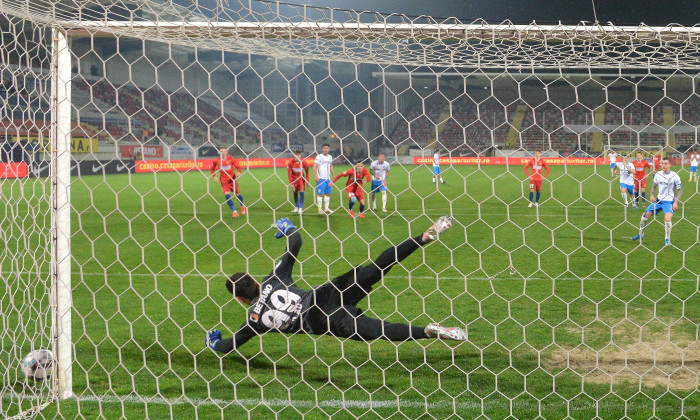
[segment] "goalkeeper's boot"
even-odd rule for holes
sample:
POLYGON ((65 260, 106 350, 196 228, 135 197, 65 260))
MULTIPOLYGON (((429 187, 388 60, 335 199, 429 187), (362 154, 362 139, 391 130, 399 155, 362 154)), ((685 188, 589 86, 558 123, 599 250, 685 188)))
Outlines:
POLYGON ((209 348, 215 351, 216 344, 222 339, 222 335, 220 331, 218 329, 214 329, 216 330, 208 331, 206 336, 205 343, 209 348))
POLYGON ((428 337, 433 338, 445 339, 447 340, 466 341, 467 339, 467 334, 463 329, 455 327, 444 327, 437 323, 432 323, 425 327, 425 332, 428 337))
POLYGON ((432 241, 438 238, 441 233, 453 226, 454 219, 450 216, 442 216, 426 231, 424 233, 422 238, 424 243, 432 241))
POLYGON ((349 213, 350 217, 354 219, 355 217, 353 210, 349 210, 349 213))
POLYGON ((637 240, 643 240, 644 236, 644 235, 637 234, 630 238, 630 240, 634 241, 637 240))
POLYGON ((246 207, 242 205, 241 208, 241 214, 244 215, 246 214, 246 207))
POLYGON ((233 211, 232 216, 233 218, 237 218, 239 217, 239 213, 237 211, 233 211))

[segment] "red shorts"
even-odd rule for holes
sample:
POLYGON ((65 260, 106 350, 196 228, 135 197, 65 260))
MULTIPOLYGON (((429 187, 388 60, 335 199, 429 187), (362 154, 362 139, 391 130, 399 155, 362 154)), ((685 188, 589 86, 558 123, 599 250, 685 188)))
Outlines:
POLYGON ((639 190, 641 184, 641 188, 646 189, 647 183, 647 179, 645 178, 641 180, 635 178, 634 181, 634 188, 635 190, 639 190))
POLYGON ((240 194, 238 184, 236 180, 232 180, 230 179, 227 181, 225 181, 221 183, 223 193, 226 194, 233 191, 236 195, 240 194))
POLYGON ((351 185, 346 188, 346 192, 347 192, 349 198, 352 198, 352 196, 355 196, 357 200, 364 200, 364 193, 362 188, 361 185, 351 185))
POLYGON ((542 179, 531 179, 530 182, 530 190, 535 190, 539 192, 542 188, 542 179))
POLYGON ((302 178, 298 178, 292 181, 291 181, 290 185, 294 193, 295 192, 301 192, 305 191, 305 187, 306 183, 304 179, 302 178))

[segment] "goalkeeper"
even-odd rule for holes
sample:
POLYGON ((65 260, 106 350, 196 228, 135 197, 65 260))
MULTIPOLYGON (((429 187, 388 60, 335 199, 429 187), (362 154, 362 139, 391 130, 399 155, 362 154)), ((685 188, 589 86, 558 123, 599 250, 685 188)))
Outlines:
POLYGON ((292 277, 292 269, 302 244, 301 235, 287 218, 278 220, 275 226, 279 229, 276 238, 287 237, 287 251, 273 271, 259 284, 248 273, 236 273, 226 280, 226 288, 239 301, 250 306, 246 320, 232 338, 223 339, 219 330, 208 331, 206 338, 206 345, 217 352, 228 353, 244 344, 253 337, 269 332, 294 333, 301 331, 317 335, 329 334, 334 336, 364 341, 378 339, 397 341, 437 338, 463 341, 467 339, 465 331, 459 328, 446 328, 434 322, 423 328, 366 317, 356 305, 371 291, 373 285, 385 275, 393 265, 403 260, 420 247, 438 238, 441 233, 452 226, 453 218, 443 215, 425 233, 386 250, 371 264, 353 269, 329 282, 309 290, 302 289, 296 286, 292 277))

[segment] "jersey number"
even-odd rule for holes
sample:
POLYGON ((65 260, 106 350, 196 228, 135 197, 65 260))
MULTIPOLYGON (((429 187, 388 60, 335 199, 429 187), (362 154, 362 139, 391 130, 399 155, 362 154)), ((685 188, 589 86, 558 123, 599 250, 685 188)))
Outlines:
POLYGON ((262 315, 262 321, 265 326, 271 329, 283 330, 287 328, 290 322, 291 317, 288 313, 289 311, 298 315, 300 308, 300 296, 292 292, 285 290, 279 290, 270 295, 270 301, 275 308, 267 311, 262 315))

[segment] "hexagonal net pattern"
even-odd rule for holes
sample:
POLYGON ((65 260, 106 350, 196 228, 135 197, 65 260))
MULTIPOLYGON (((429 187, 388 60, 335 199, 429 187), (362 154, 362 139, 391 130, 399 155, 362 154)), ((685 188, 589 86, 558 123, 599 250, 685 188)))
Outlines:
POLYGON ((500 25, 380 15, 264 2, 214 2, 186 8, 166 2, 144 1, 2 2, 2 107, 4 126, 0 267, 3 274, 0 412, 6 417, 26 415, 42 407, 42 417, 213 417, 484 418, 697 417, 700 352, 697 337, 700 318, 697 169, 700 104, 696 28, 500 25), (58 401, 62 365, 49 381, 35 382, 21 374, 19 360, 32 349, 52 348, 69 334, 73 399, 58 401), (70 187, 70 232, 57 228, 56 190, 65 179, 70 187), (71 274, 68 281, 56 272, 56 237, 70 239, 71 274), (70 290, 70 334, 62 332, 57 290, 62 283, 70 290), (239 300, 230 296, 228 277, 247 272, 260 286, 233 290, 239 300), (64 129, 70 133, 70 178, 56 152, 64 129), (62 125, 59 92, 70 92, 71 125, 62 125), (69 36, 69 61, 52 48, 57 32, 69 36), (352 184, 361 162, 368 171, 364 186, 352 184), (326 190, 322 179, 342 175, 326 190), (274 221, 287 217, 281 237, 274 221), (69 81, 55 76, 70 67, 69 81))

